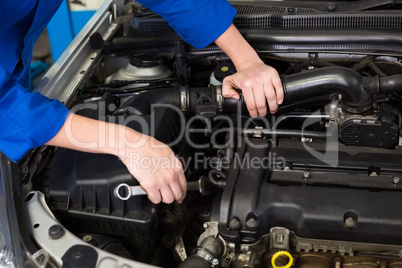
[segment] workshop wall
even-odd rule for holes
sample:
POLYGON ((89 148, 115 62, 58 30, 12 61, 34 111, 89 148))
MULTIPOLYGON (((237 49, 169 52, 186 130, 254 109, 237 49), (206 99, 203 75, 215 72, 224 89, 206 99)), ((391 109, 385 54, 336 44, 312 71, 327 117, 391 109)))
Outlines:
POLYGON ((103 4, 104 0, 64 0, 61 6, 47 27, 51 51, 53 61, 56 61, 66 48, 94 14, 99 7, 103 4))

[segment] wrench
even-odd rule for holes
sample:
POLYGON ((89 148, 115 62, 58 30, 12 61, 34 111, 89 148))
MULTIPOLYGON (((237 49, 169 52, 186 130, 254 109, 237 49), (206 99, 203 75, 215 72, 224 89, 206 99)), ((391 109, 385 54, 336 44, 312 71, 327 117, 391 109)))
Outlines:
MULTIPOLYGON (((147 193, 142 186, 139 185, 135 186, 129 186, 129 185, 125 183, 121 183, 115 187, 114 192, 115 197, 116 197, 124 201, 129 199, 131 196, 146 195, 147 195, 147 193)), ((206 186, 206 177, 202 177, 198 180, 193 182, 187 182, 187 191, 198 191, 200 194, 205 195, 209 194, 209 192, 206 186)))
POLYGON ((125 183, 121 183, 115 187, 114 192, 115 197, 116 197, 124 201, 129 199, 131 196, 146 195, 147 195, 147 193, 142 186, 138 185, 139 186, 129 186, 129 185, 125 183))

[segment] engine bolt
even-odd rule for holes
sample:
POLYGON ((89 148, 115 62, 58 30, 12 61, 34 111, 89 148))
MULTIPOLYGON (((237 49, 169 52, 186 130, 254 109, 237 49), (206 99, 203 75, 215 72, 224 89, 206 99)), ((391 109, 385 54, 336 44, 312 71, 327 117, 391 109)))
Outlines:
POLYGON ((174 220, 174 216, 172 212, 168 209, 166 209, 162 214, 162 220, 165 222, 170 222, 174 220))
POLYGON ((344 261, 343 258, 342 258, 338 256, 334 258, 333 261, 335 264, 335 268, 341 268, 344 261))
POLYGON ((207 229, 209 227, 208 223, 204 223, 203 226, 204 229, 207 229))
POLYGON ((291 14, 295 14, 295 8, 293 7, 289 7, 288 9, 288 13, 291 14))
POLYGON ((292 171, 292 170, 289 166, 285 166, 283 170, 284 171, 292 171))
POLYGON ((400 178, 398 177, 394 177, 392 182, 393 182, 394 185, 397 185, 401 183, 400 178))
POLYGON ((309 172, 308 171, 304 171, 303 174, 303 178, 306 180, 310 178, 311 177, 309 172))
POLYGON ((220 265, 219 264, 219 260, 217 258, 213 258, 215 259, 212 259, 211 263, 213 267, 216 266, 220 265))
POLYGON ((179 215, 183 213, 184 209, 182 205, 183 204, 174 203, 173 206, 173 212, 175 215, 179 215))
POLYGON ((379 176, 377 172, 373 171, 374 172, 371 172, 369 176, 374 176, 372 177, 379 176))
POLYGON ((344 223, 346 227, 351 228, 357 227, 356 226, 357 224, 354 218, 350 217, 348 217, 345 221, 345 223, 344 223))
POLYGON ((338 6, 334 3, 328 3, 327 6, 327 11, 332 12, 336 11, 337 7, 338 6))
POLYGON ((259 221, 254 218, 251 218, 247 220, 246 225, 249 229, 253 229, 257 228, 259 223, 257 222, 259 221))
POLYGON ((229 229, 232 230, 236 230, 241 228, 241 224, 239 220, 236 218, 232 218, 229 223, 229 229))

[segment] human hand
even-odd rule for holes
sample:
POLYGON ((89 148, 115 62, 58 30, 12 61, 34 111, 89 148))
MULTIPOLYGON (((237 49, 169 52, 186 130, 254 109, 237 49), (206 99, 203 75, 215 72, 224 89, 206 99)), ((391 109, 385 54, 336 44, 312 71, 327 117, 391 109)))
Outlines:
POLYGON ((121 158, 123 163, 125 164, 130 172, 139 182, 148 194, 150 201, 156 204, 161 202, 169 204, 176 200, 180 204, 186 196, 186 180, 181 162, 177 159, 172 150, 166 145, 149 136, 144 135, 146 142, 139 148, 130 148, 129 146, 125 148, 125 157, 121 158))
POLYGON ((149 136, 140 133, 130 128, 123 126, 95 120, 78 115, 70 114, 60 130, 46 145, 56 146, 85 152, 110 154, 119 157, 126 166, 131 174, 139 181, 143 188, 147 191, 149 199, 154 203, 171 203, 175 200, 180 203, 186 197, 186 179, 183 172, 182 164, 176 157, 171 149, 166 145, 149 136))
POLYGON ((278 105, 283 102, 284 94, 281 80, 276 70, 269 66, 264 64, 262 60, 255 60, 253 61, 247 61, 240 64, 236 65, 237 73, 227 77, 223 80, 222 93, 224 97, 229 98, 240 99, 240 94, 234 89, 241 89, 246 103, 246 105, 251 117, 264 116, 267 114, 267 102, 271 113, 275 113, 278 109, 278 105))

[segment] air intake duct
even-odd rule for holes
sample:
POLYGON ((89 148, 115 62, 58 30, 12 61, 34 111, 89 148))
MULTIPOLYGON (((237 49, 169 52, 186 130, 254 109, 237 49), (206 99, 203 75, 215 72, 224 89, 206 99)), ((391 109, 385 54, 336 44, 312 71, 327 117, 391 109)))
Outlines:
MULTIPOLYGON (((363 77, 354 70, 344 67, 326 67, 319 69, 313 70, 290 75, 282 76, 282 81, 285 97, 285 105, 316 97, 320 100, 322 96, 328 96, 328 100, 331 95, 338 94, 342 94, 342 107, 345 112, 353 114, 364 114, 371 110, 373 101, 371 94, 377 93, 402 92, 402 75, 396 75, 384 78, 372 77, 363 77)), ((239 102, 241 102, 241 108, 242 112, 247 112, 243 98, 240 100, 231 99, 222 97, 222 90, 220 86, 213 86, 201 88, 192 88, 188 86, 182 86, 180 87, 145 91, 131 98, 121 109, 124 110, 129 106, 130 110, 135 110, 142 114, 150 113, 151 104, 161 103, 174 105, 184 111, 189 115, 195 114, 213 116, 217 113, 224 113, 228 114, 237 112, 239 109, 239 102)))

